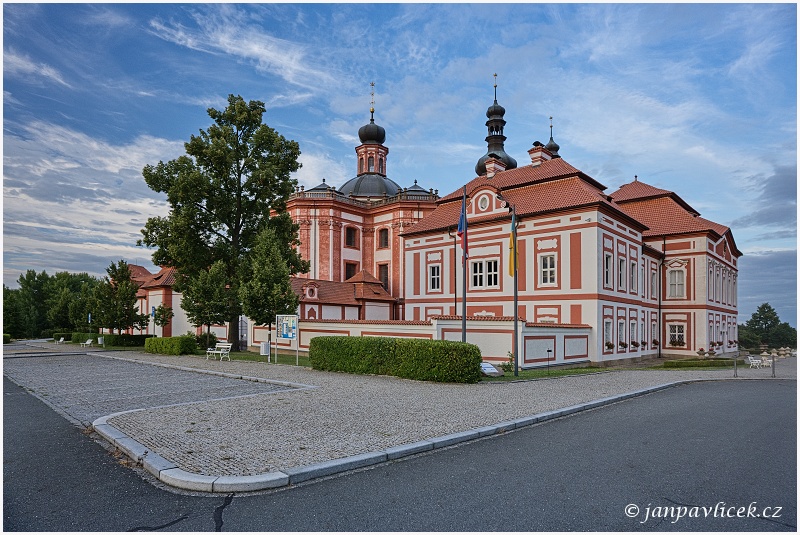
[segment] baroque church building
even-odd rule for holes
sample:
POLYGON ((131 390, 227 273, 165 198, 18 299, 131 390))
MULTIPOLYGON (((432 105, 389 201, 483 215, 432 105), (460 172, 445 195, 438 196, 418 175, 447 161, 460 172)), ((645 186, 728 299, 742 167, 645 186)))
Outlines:
MULTIPOLYGON (((462 340, 462 310, 466 307, 466 340, 479 346, 485 361, 504 362, 514 346, 515 322, 520 367, 604 361, 653 356, 693 356, 700 348, 724 353, 737 350, 737 274, 740 255, 730 228, 705 219, 675 192, 650 186, 637 178, 609 194, 602 183, 566 162, 551 130, 548 144, 534 141, 522 166, 504 150, 504 110, 495 99, 487 111, 487 152, 477 160, 474 177, 465 177, 465 186, 440 198, 438 190, 414 183, 404 187, 390 177, 386 130, 375 123, 373 106, 369 122, 358 130, 360 145, 356 147, 355 176, 337 188, 322 182, 312 189, 297 188, 286 208, 299 227, 301 257, 310 261, 310 271, 291 280, 299 298, 299 349, 307 349, 310 339, 318 335, 397 336, 462 340), (517 307, 514 311, 514 271, 509 259, 512 207, 516 217, 517 307), (463 270, 464 249, 457 234, 463 203, 467 225, 468 257, 463 270)), ((249 325, 247 330, 250 347, 268 339, 267 327, 249 325)), ((278 344, 293 348, 296 342, 279 340, 278 344)), ((224 340, 225 327, 215 329, 224 340)))

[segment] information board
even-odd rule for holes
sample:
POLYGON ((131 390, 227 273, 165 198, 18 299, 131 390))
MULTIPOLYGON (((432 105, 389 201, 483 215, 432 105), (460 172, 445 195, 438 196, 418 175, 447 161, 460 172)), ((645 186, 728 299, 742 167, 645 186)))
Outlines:
POLYGON ((276 315, 277 335, 278 338, 289 339, 295 339, 297 334, 297 315, 276 315))

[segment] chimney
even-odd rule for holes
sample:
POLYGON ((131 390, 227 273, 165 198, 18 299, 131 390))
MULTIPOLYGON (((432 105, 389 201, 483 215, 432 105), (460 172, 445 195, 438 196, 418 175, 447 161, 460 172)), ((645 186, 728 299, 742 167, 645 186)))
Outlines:
POLYGON ((506 164, 499 159, 497 155, 492 153, 485 161, 486 173, 487 178, 491 179, 494 175, 506 169, 506 164))
POLYGON ((550 151, 539 141, 535 141, 532 148, 528 152, 531 158, 532 164, 534 167, 540 165, 545 161, 552 159, 552 155, 550 151))

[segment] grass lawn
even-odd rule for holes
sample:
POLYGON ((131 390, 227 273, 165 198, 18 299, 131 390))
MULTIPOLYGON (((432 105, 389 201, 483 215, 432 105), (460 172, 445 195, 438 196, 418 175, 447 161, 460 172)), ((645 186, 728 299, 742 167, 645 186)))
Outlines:
POLYGON ((514 376, 513 370, 500 377, 482 377, 481 381, 492 382, 505 382, 517 380, 522 380, 583 374, 600 373, 600 372, 609 371, 607 368, 589 367, 583 367, 579 368, 549 368, 551 369, 543 368, 529 369, 525 370, 519 369, 518 376, 514 376))

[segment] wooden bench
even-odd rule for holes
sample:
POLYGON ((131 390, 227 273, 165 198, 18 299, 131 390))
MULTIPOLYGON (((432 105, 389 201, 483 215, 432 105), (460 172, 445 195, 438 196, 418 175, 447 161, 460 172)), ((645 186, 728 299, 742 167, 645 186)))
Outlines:
POLYGON ((80 345, 83 347, 91 347, 92 343, 93 343, 93 339, 89 339, 85 342, 81 342, 80 345))
POLYGON ((220 361, 222 361, 224 357, 227 357, 230 362, 230 353, 233 343, 217 343, 214 348, 207 348, 207 359, 212 356, 216 359, 216 355, 220 355, 220 361))
POLYGON ((761 368, 762 364, 762 360, 759 358, 749 355, 747 356, 750 366, 750 368, 761 368))

